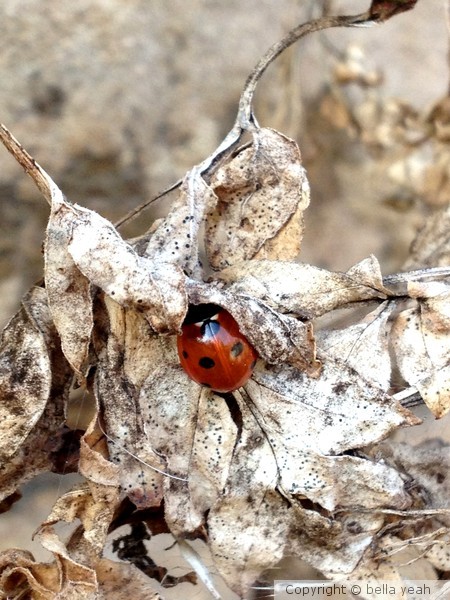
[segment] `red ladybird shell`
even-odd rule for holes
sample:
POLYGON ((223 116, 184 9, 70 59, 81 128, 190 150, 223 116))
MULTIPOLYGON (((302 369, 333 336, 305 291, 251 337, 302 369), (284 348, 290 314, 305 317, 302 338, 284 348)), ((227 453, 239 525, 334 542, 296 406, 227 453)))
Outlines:
POLYGON ((254 349, 240 331, 237 322, 225 309, 213 304, 191 306, 182 327, 182 334, 178 336, 177 345, 181 365, 190 378, 200 384, 219 392, 230 392, 244 385, 251 376, 258 356, 254 349))

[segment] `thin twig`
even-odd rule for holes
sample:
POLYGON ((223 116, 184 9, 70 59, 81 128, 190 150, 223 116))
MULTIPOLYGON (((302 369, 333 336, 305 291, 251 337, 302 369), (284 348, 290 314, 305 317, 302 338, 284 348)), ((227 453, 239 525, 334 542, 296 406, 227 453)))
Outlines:
MULTIPOLYGON (((253 131, 258 128, 253 112, 253 98, 258 82, 270 64, 285 50, 300 39, 313 32, 334 27, 346 27, 371 24, 369 11, 360 15, 352 16, 343 16, 323 17, 298 25, 279 41, 272 45, 259 61, 250 74, 247 79, 239 101, 237 117, 232 128, 214 152, 204 160, 201 164, 194 168, 197 173, 203 176, 211 175, 218 167, 223 159, 233 151, 239 143, 244 131, 253 131)), ((116 223, 117 227, 132 219, 158 199, 177 188, 181 183, 181 179, 179 181, 130 212, 116 223)))
POLYGON ((50 205, 52 200, 51 187, 49 182, 53 182, 50 177, 27 151, 23 147, 4 125, 0 123, 0 140, 10 153, 23 168, 28 175, 32 178, 39 190, 50 205))
POLYGON ((155 196, 129 211, 129 212, 114 223, 114 227, 118 228, 125 223, 135 218, 139 214, 146 208, 164 196, 178 188, 181 184, 183 180, 179 179, 178 181, 167 188, 160 192, 155 196))

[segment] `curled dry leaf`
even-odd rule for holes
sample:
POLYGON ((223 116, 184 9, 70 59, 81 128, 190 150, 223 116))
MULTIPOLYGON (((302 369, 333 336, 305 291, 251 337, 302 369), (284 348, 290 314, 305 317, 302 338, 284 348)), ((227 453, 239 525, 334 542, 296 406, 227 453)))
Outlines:
POLYGON ((371 257, 354 266, 346 273, 335 273, 306 264, 289 262, 261 260, 242 263, 223 270, 217 276, 218 280, 228 284, 227 290, 234 293, 258 298, 277 311, 292 313, 304 319, 311 319, 356 302, 386 298, 387 292, 383 284, 379 265, 375 257, 371 257))
POLYGON ((65 324, 60 333, 63 339, 68 346, 73 336, 78 337, 73 330, 76 325, 82 333, 82 339, 78 341, 78 345, 85 345, 89 337, 92 320, 91 301, 86 289, 85 278, 92 284, 96 285, 123 306, 128 306, 144 312, 154 330, 161 332, 179 330, 187 308, 187 301, 184 289, 184 276, 180 268, 172 264, 159 264, 147 258, 139 256, 130 245, 126 243, 108 221, 90 210, 62 201, 54 201, 52 211, 53 219, 48 231, 46 245, 49 256, 54 257, 65 241, 68 253, 83 276, 82 280, 76 270, 70 269, 70 259, 65 259, 65 264, 57 265, 56 270, 58 277, 54 278, 55 266, 50 266, 49 277, 54 277, 49 281, 52 301, 57 294, 64 294, 67 290, 76 292, 76 306, 83 321, 66 325, 68 320, 64 315, 57 315, 56 322, 65 324), (58 285, 63 284, 62 290, 58 285))
POLYGON ((154 589, 154 585, 149 578, 133 565, 121 563, 107 559, 103 559, 98 562, 96 569, 96 573, 99 584, 99 599, 109 600, 113 598, 115 600, 143 599, 148 600, 164 600, 162 596, 154 589))
POLYGON ((65 356, 79 378, 83 377, 88 357, 90 339, 93 326, 91 291, 91 285, 88 279, 77 267, 68 249, 72 234, 71 219, 76 219, 76 211, 61 198, 53 201, 47 230, 45 248, 45 283, 49 306, 55 326, 61 339, 61 343, 65 356))
POLYGON ((53 507, 51 513, 39 528, 38 533, 42 545, 56 556, 61 556, 76 563, 79 559, 86 568, 95 568, 96 563, 102 552, 113 516, 120 500, 117 488, 89 483, 77 486, 59 498, 53 507), (81 522, 68 541, 64 544, 56 533, 54 525, 60 522, 72 523, 77 520, 81 522))
POLYGON ((268 304, 250 295, 226 290, 222 291, 217 287, 190 280, 188 284, 189 299, 192 304, 213 303, 221 306, 231 313, 239 325, 241 331, 248 339, 262 358, 271 363, 287 362, 301 369, 305 369, 312 377, 320 373, 320 365, 315 356, 315 344, 311 323, 304 323, 292 317, 279 313, 268 304))
POLYGON ((149 580, 133 566, 110 561, 101 558, 108 530, 118 504, 119 496, 116 489, 108 486, 83 485, 68 492, 58 500, 49 516, 41 526, 38 534, 43 546, 55 555, 55 563, 43 564, 36 563, 29 553, 13 550, 0 554, 0 576, 1 588, 5 593, 29 595, 50 600, 59 598, 100 599, 111 599, 110 593, 114 593, 115 600, 127 597, 123 594, 139 593, 156 600, 160 598, 149 580), (82 522, 74 532, 67 543, 63 543, 54 530, 54 524, 61 522, 71 523, 78 519, 82 522))
POLYGON ((23 298, 22 307, 5 328, 2 335, 0 357, 0 392, 1 396, 0 445, 0 489, 2 498, 12 494, 20 484, 42 471, 55 470, 55 454, 63 441, 62 433, 65 419, 64 408, 72 378, 72 372, 62 353, 57 335, 51 319, 44 289, 35 287, 23 298))
POLYGON ((301 165, 300 151, 294 141, 271 129, 261 129, 254 132, 252 144, 239 150, 233 158, 213 175, 210 185, 217 197, 217 204, 208 214, 205 225, 206 251, 211 266, 215 269, 222 269, 235 263, 252 259, 259 253, 263 257, 265 252, 287 259, 292 259, 297 256, 303 228, 300 215, 309 204, 309 187, 304 169, 301 165), (295 220, 289 230, 292 240, 290 246, 284 246, 284 236, 283 231, 291 219, 295 220), (269 246, 264 250, 265 243, 269 241, 269 246), (280 234, 280 240, 275 239, 280 234))
POLYGON ((106 297, 106 306, 109 322, 109 334, 107 342, 103 349, 98 348, 99 358, 95 387, 95 392, 102 410, 102 417, 109 440, 110 457, 119 469, 118 475, 121 487, 130 497, 137 506, 149 506, 161 504, 163 493, 163 479, 160 471, 165 468, 164 460, 155 453, 153 443, 147 438, 141 413, 140 398, 141 389, 147 379, 159 365, 164 364, 168 370, 175 357, 172 349, 172 356, 168 357, 163 347, 169 342, 163 338, 154 334, 144 316, 134 311, 123 308, 106 297))
POLYGON ((2 399, 1 408, 2 412, 0 421, 3 432, 1 443, 3 460, 14 454, 42 415, 50 395, 51 385, 51 373, 50 358, 47 346, 50 340, 52 326, 44 291, 40 288, 36 288, 23 299, 21 309, 5 328, 2 333, 0 362, 1 374, 0 386, 2 399))
POLYGON ((188 172, 180 188, 178 197, 170 213, 166 218, 161 220, 160 224, 152 234, 145 251, 145 255, 156 262, 177 265, 191 276, 201 276, 198 253, 199 245, 199 229, 205 218, 206 212, 212 208, 217 200, 214 193, 201 176, 199 169, 195 168, 188 172))

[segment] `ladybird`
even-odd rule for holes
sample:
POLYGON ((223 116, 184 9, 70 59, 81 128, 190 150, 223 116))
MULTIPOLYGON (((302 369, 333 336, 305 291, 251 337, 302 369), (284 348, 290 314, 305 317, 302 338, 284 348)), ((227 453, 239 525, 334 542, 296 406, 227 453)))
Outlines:
POLYGON ((255 350, 241 333, 238 324, 228 311, 215 304, 190 305, 182 327, 182 333, 178 336, 177 343, 179 357, 181 365, 189 377, 198 383, 218 392, 230 392, 244 385, 251 376, 258 356, 255 350))

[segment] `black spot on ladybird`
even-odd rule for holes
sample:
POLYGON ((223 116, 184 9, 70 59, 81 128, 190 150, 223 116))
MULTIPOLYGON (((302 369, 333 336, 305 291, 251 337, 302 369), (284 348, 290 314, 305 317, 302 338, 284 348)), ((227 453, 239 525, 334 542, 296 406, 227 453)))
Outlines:
POLYGON ((198 365, 205 369, 210 369, 214 367, 215 366, 215 362, 212 358, 208 357, 205 356, 200 359, 198 365))
POLYGON ((188 354, 184 349, 182 353, 182 354, 185 359, 189 358, 188 357, 188 354))
POLYGON ((236 358, 243 352, 244 348, 243 344, 241 341, 237 341, 232 347, 230 352, 233 357, 236 358))

